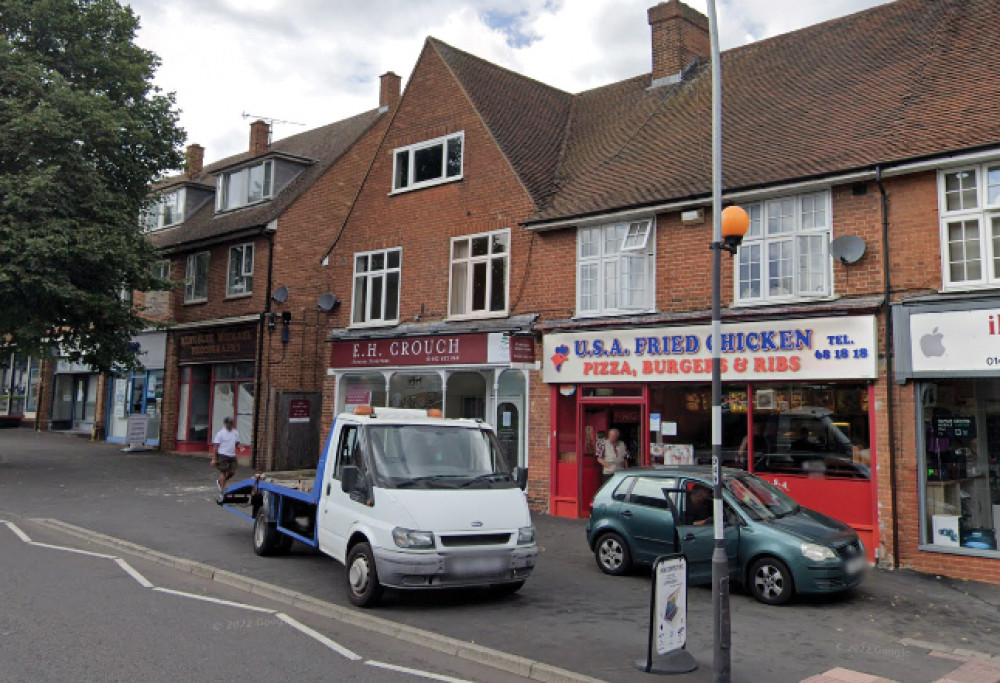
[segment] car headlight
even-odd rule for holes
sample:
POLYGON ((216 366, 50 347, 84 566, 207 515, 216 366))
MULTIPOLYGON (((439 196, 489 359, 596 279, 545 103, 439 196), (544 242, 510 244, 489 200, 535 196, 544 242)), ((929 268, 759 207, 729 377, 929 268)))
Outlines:
POLYGON ((837 555, 830 547, 818 544, 810 543, 803 543, 801 546, 801 553, 808 559, 819 562, 836 559, 837 555))
POLYGON ((535 542, 535 528, 532 526, 519 528, 517 543, 519 545, 529 545, 535 542))
POLYGON ((399 548, 434 548, 434 533, 427 531, 420 531, 396 527, 392 533, 394 541, 399 548))

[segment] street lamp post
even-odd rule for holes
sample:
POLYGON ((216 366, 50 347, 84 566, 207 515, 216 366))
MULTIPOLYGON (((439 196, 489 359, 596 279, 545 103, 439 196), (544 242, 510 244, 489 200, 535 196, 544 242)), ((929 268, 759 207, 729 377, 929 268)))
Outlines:
POLYGON ((712 203, 713 221, 712 262, 712 444, 714 546, 712 560, 714 679, 717 683, 728 683, 731 679, 731 637, 728 560, 725 546, 722 477, 721 329, 721 253, 723 249, 734 254, 749 225, 749 215, 741 208, 733 205, 722 212, 722 107, 721 70, 716 9, 714 0, 707 0, 711 55, 712 99, 712 203))

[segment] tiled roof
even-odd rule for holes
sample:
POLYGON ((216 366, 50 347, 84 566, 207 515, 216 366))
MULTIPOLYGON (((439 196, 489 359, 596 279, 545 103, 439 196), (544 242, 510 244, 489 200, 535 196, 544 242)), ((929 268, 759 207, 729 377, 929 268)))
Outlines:
MULTIPOLYGON (((185 246, 265 227, 272 220, 278 217, 364 135, 385 112, 376 109, 330 124, 273 142, 265 154, 278 152, 314 160, 313 164, 309 166, 270 201, 222 214, 215 215, 213 202, 208 202, 178 226, 150 233, 148 238, 155 246, 166 249, 181 249, 185 246)), ((215 171, 255 158, 248 151, 218 161, 206 166, 203 173, 195 178, 176 176, 157 183, 153 189, 166 187, 184 179, 215 186, 215 171)))
MULTIPOLYGON (((724 184, 727 189, 751 188, 1000 143, 1000 30, 1000 3, 995 0, 901 0, 722 53, 724 118, 724 184)), ((586 215, 709 194, 710 190, 710 73, 705 63, 684 83, 648 91, 649 74, 574 96, 563 154, 553 182, 558 189, 530 222, 586 215)), ((525 120, 535 117, 534 107, 523 110, 525 120)))
POLYGON ((466 93, 537 206, 541 206, 550 194, 573 95, 478 58, 431 37, 427 42, 436 50, 466 93))

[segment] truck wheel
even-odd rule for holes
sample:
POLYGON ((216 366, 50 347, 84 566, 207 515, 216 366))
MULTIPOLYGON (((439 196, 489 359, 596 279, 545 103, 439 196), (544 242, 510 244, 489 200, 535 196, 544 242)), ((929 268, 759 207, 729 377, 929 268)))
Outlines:
POLYGON ((606 574, 618 576, 626 574, 631 569, 631 562, 630 553, 626 542, 619 534, 612 532, 607 532, 600 537, 594 547, 595 557, 598 567, 606 574))
POLYGON ((760 602, 770 605, 783 605, 791 599, 794 593, 794 587, 791 573, 786 564, 776 558, 770 557, 764 557, 755 561, 748 572, 748 587, 752 595, 760 602))
POLYGON ((284 535, 277 531, 276 524, 268 520, 268 514, 265 506, 258 511, 254 521, 253 540, 253 547, 256 554, 260 556, 270 556, 278 553, 284 535))
POLYGON ((353 546, 348 554, 345 570, 348 596, 353 604, 360 607, 372 607, 378 604, 382 596, 383 588, 379 581, 373 555, 369 544, 364 541, 353 546))

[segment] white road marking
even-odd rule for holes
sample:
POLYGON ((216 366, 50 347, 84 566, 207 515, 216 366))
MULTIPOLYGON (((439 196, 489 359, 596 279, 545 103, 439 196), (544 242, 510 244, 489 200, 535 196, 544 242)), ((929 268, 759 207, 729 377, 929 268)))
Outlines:
POLYGON ((361 656, 342 646, 318 632, 287 615, 283 613, 277 613, 276 616, 286 623, 304 634, 313 638, 330 649, 353 661, 359 661, 363 659, 361 656))
POLYGON ((396 665, 370 660, 369 660, 364 663, 370 666, 413 675, 416 676, 449 683, 473 683, 465 679, 461 679, 396 665))
POLYGON ((154 588, 153 584, 146 579, 143 575, 121 558, 115 558, 115 562, 127 573, 141 585, 145 588, 154 588))
POLYGON ((117 559, 116 556, 89 551, 73 548, 49 544, 32 541, 28 543, 34 546, 57 550, 105 559, 117 559))
POLYGON ((275 614, 275 610, 237 602, 201 595, 160 587, 154 587, 153 590, 155 591, 217 604, 270 614, 275 614))
POLYGON ((16 525, 12 522, 4 520, 3 522, 13 533, 19 537, 19 539, 26 543, 32 543, 31 538, 16 525))

